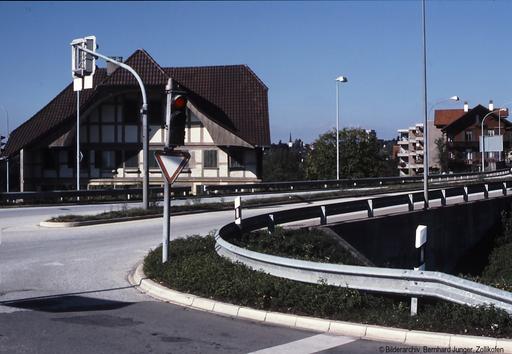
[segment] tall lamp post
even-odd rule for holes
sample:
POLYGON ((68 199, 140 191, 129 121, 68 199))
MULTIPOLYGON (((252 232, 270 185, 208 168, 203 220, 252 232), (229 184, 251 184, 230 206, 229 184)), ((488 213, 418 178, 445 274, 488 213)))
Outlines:
MULTIPOLYGON (((10 179, 9 172, 9 162, 8 155, 5 160, 6 160, 6 192, 10 192, 10 188, 9 177, 10 179)), ((6 115, 7 133, 7 142, 9 139, 10 134, 9 123, 9 115, 7 110, 4 105, 3 107, 2 105, 3 110, 4 110, 6 115)))
POLYGON ((484 122, 487 117, 497 112, 506 111, 506 109, 504 108, 501 108, 494 110, 485 115, 483 119, 482 118, 481 129, 481 172, 485 172, 485 150, 484 131, 484 122))
POLYGON ((338 181, 340 178, 340 174, 339 153, 339 83, 349 82, 348 81, 347 77, 341 76, 340 76, 336 78, 336 160, 337 172, 336 177, 338 181))

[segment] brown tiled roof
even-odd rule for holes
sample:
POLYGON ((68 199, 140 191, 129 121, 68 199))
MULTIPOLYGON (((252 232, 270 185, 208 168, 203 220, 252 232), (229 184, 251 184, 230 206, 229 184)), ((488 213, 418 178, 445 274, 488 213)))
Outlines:
MULTIPOLYGON (((125 62, 139 74, 145 86, 159 86, 163 90, 170 76, 189 91, 191 102, 197 105, 199 109, 248 143, 261 146, 270 144, 270 138, 267 93, 268 89, 254 73, 245 65, 169 68, 161 68, 145 50, 136 50, 125 62)), ((73 122, 76 114, 76 96, 71 83, 51 101, 31 118, 13 131, 7 144, 5 154, 10 156, 17 153, 26 146, 31 145, 54 130, 62 129, 73 122)), ((107 77, 105 69, 97 69, 94 78, 94 89, 82 91, 80 95, 80 108, 82 112, 102 93, 100 87, 138 86, 136 80, 127 70, 119 69, 107 77)))
POLYGON ((194 99, 206 98, 211 105, 203 106, 209 116, 218 118, 222 125, 253 145, 270 145, 270 137, 267 94, 268 89, 246 65, 232 65, 230 66, 190 67, 180 68, 165 68, 166 73, 195 94, 190 98, 194 104, 194 99), (223 112, 215 111, 217 107, 223 112))
POLYGON ((464 109, 442 109, 440 110, 436 110, 435 112, 434 125, 439 128, 441 128, 450 124, 465 114, 464 109))

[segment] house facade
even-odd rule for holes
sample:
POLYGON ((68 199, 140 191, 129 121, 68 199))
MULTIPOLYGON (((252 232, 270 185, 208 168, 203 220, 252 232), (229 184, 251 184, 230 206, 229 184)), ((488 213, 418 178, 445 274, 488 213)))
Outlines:
MULTIPOLYGON (((172 68, 161 67, 143 50, 137 50, 125 62, 139 74, 147 90, 150 158, 149 163, 150 185, 158 186, 163 184, 163 179, 153 155, 154 151, 163 149, 165 138, 165 121, 166 99, 165 87, 170 77, 187 92, 187 121, 184 150, 190 152, 191 158, 175 184, 193 186, 204 184, 255 183, 261 180, 262 164, 262 149, 270 144, 267 86, 245 65, 198 67, 172 68)), ((93 89, 80 92, 80 188, 129 187, 142 186, 142 126, 140 117, 141 97, 137 82, 128 72, 119 67, 97 68, 93 78, 93 89)), ((4 154, 18 166, 20 190, 75 189, 76 182, 76 94, 70 84, 42 109, 26 122, 12 132, 4 154)))
MULTIPOLYGON (((440 110, 436 111, 434 123, 436 128, 441 131, 445 143, 446 155, 446 163, 448 170, 455 172, 464 171, 477 171, 481 169, 481 160, 480 139, 482 135, 482 120, 486 117, 483 128, 483 137, 502 135, 504 151, 510 150, 512 138, 511 133, 512 124, 506 119, 508 115, 508 111, 500 111, 494 107, 491 101, 488 108, 479 104, 470 110, 466 104, 464 109, 446 110, 440 110)), ((495 151, 484 152, 486 169, 494 170, 497 168, 504 167, 504 153, 495 151)))

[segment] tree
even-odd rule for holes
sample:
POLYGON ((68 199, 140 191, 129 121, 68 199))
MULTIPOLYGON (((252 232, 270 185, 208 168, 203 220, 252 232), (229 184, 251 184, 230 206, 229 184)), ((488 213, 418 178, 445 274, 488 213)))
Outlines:
POLYGON ((305 176, 304 164, 304 160, 306 156, 306 148, 300 139, 296 139, 290 148, 287 144, 279 142, 278 144, 272 144, 270 149, 265 150, 263 158, 263 180, 267 182, 280 181, 285 181, 304 180, 305 176))
MULTIPOLYGON (((344 129, 339 133, 340 149, 340 178, 352 178, 375 177, 384 175, 385 171, 389 171, 389 167, 386 166, 385 154, 374 132, 368 132, 362 129, 344 129)), ((336 132, 334 129, 321 135, 313 144, 314 147, 308 153, 306 161, 306 177, 311 180, 326 179, 336 179, 336 132)))

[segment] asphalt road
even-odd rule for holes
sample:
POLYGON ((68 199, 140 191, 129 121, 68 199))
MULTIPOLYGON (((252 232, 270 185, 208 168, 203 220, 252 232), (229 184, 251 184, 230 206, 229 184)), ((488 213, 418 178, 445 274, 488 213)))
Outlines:
MULTIPOLYGON (((232 353, 264 352, 295 353, 325 352, 334 353, 380 353, 388 344, 358 340, 351 338, 330 336, 232 319, 156 301, 132 288, 126 279, 128 274, 147 252, 161 242, 162 225, 161 218, 147 220, 64 229, 40 228, 36 223, 64 213, 94 213, 111 209, 110 205, 78 206, 0 209, 0 353, 207 353, 211 352, 232 353)), ((200 214, 176 216, 172 218, 172 238, 196 234, 204 235, 233 220, 233 210, 200 214)), ((279 209, 304 206, 305 203, 280 207, 244 210, 244 217, 279 209)))

